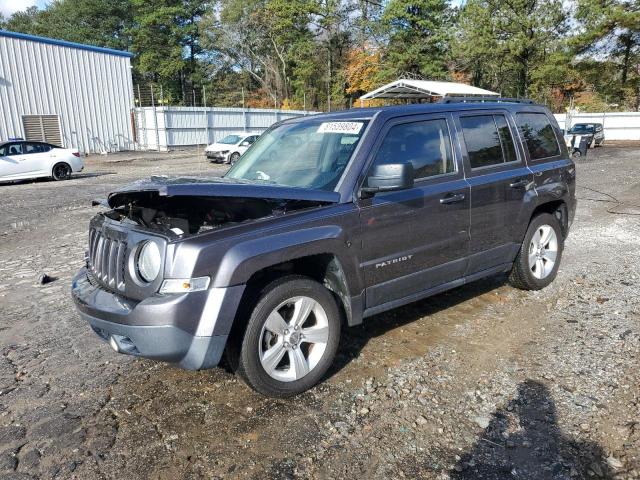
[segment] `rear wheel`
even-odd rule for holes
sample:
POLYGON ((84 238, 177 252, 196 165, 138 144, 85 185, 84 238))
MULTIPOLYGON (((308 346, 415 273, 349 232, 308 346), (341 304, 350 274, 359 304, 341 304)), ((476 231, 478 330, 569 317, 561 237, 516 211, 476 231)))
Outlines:
POLYGON ((513 266, 509 279, 510 283, 517 288, 528 290, 539 290, 550 284, 556 278, 563 250, 564 242, 560 225, 556 217, 546 212, 533 218, 526 233, 522 244, 513 266))
POLYGON ((69 164, 65 163, 57 163, 52 170, 52 175, 53 179, 57 181, 70 179, 72 170, 69 164))
POLYGON ((317 282, 303 276, 288 276, 271 283, 263 290, 250 318, 241 344, 236 372, 255 390, 265 395, 277 397, 287 397, 306 391, 321 380, 334 359, 339 343, 341 321, 340 310, 331 292, 317 282))

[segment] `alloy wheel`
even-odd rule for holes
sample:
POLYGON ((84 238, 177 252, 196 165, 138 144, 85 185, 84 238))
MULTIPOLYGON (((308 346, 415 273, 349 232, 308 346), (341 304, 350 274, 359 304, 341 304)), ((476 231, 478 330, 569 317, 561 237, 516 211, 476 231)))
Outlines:
POLYGON ((558 239, 555 231, 550 225, 541 225, 536 231, 531 240, 528 253, 528 264, 531 271, 535 278, 540 279, 544 279, 552 272, 557 259, 558 249, 558 239))
POLYGON ((269 314, 261 332, 259 346, 259 357, 262 367, 269 376, 279 381, 288 382, 299 380, 313 370, 319 363, 326 349, 329 338, 329 324, 326 313, 320 303, 310 297, 299 296, 288 299, 281 303, 269 314))

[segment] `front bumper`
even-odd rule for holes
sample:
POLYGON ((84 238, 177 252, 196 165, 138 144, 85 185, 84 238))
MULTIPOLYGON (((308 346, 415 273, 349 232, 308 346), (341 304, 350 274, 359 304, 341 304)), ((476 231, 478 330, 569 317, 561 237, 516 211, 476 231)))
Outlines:
POLYGON ((103 340, 109 342, 114 350, 126 354, 175 363, 185 369, 196 370, 214 367, 219 363, 244 289, 244 285, 225 288, 212 288, 206 291, 171 295, 155 295, 141 301, 131 300, 92 284, 84 267, 73 279, 71 293, 80 315, 103 340))
POLYGON ((220 152, 212 152, 206 151, 205 154, 206 158, 210 160, 211 161, 222 162, 226 162, 227 160, 228 154, 223 154, 220 152))

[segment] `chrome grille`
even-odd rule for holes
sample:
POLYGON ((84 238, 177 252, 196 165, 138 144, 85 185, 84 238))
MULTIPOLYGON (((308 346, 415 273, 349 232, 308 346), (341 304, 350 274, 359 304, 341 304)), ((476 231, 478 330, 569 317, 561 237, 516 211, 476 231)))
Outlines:
POLYGON ((89 239, 89 250, 88 267, 92 275, 98 283, 111 289, 120 291, 124 291, 125 287, 125 261, 126 243, 106 236, 96 228, 90 230, 89 239))

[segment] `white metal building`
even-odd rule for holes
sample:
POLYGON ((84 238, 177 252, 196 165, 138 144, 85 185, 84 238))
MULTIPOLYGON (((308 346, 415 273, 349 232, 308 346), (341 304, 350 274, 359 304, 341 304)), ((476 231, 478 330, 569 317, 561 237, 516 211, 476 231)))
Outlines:
POLYGON ((132 121, 133 93, 130 59, 132 55, 126 52, 0 30, 0 141, 15 138, 48 142, 68 148, 76 148, 84 153, 109 152, 134 149, 132 121))

